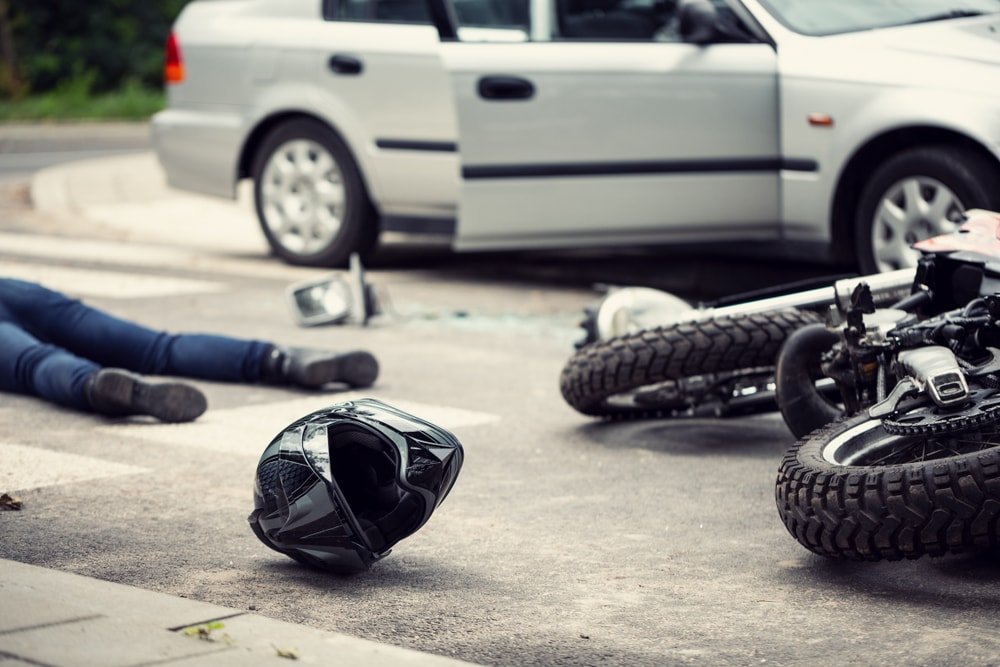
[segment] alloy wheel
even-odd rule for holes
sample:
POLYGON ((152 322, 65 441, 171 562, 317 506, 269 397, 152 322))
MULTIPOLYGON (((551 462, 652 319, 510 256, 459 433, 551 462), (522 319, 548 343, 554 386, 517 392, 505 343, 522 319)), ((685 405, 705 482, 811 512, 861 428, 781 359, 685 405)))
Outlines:
POLYGON ((910 246, 915 242, 929 237, 954 231, 961 223, 964 210, 963 204, 952 190, 938 180, 923 176, 914 176, 899 181, 887 190, 876 208, 872 224, 872 249, 879 270, 885 272, 916 265, 920 253, 910 246))
POLYGON ((264 220, 275 240, 288 251, 300 255, 309 255, 323 251, 332 243, 340 230, 346 213, 347 196, 341 169, 328 149, 315 141, 304 139, 293 139, 282 144, 270 155, 264 169, 261 187, 261 201, 264 220))

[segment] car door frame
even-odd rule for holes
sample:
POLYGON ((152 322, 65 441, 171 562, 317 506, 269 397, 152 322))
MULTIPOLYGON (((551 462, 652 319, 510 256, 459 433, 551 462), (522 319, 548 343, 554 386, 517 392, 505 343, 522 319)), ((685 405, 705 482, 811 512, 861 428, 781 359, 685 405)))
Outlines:
MULTIPOLYGON (((613 175, 623 192, 630 187, 640 193, 640 201, 634 226, 626 219, 623 226, 629 229, 620 242, 630 244, 726 235, 726 219, 733 219, 738 227, 731 237, 774 238, 780 234, 780 198, 778 175, 783 166, 779 128, 777 61, 775 54, 773 71, 768 64, 762 74, 772 78, 763 94, 769 108, 759 119, 769 136, 759 153, 742 158, 711 160, 685 159, 698 154, 680 155, 680 160, 640 161, 623 163, 622 171, 613 175), (660 213, 651 210, 651 179, 673 173, 675 180, 684 176, 687 169, 693 175, 709 173, 709 178, 723 179, 727 170, 733 174, 730 182, 744 178, 742 190, 723 183, 723 191, 748 193, 747 205, 755 210, 756 219, 737 220, 740 211, 731 207, 716 219, 700 219, 691 198, 669 199, 659 204, 680 204, 676 209, 662 208, 660 213), (658 214, 663 216, 662 227, 657 221, 658 214), (683 224, 685 216, 691 216, 687 225, 683 224)), ((546 228, 546 222, 526 221, 520 230, 507 228, 500 215, 492 214, 507 201, 523 204, 519 210, 522 215, 537 203, 536 209, 555 210, 552 205, 555 201, 572 202, 574 186, 552 180, 567 195, 541 195, 544 189, 525 187, 518 193, 519 184, 502 167, 488 169, 476 162, 483 155, 478 145, 462 153, 461 146, 472 144, 471 133, 462 136, 462 100, 456 89, 456 95, 462 177, 456 247, 464 249, 530 246, 588 245, 597 242, 619 242, 614 233, 603 233, 600 229, 603 220, 617 216, 621 209, 607 208, 600 218, 584 223, 585 233, 577 235, 564 222, 546 228), (503 184, 482 179, 507 179, 503 184)), ((461 42, 456 15, 450 0, 429 0, 442 42, 461 42)), ((550 165, 539 165, 537 176, 578 176, 600 178, 609 173, 567 173, 559 169, 547 174, 550 165)), ((758 22, 746 21, 755 37, 762 31, 758 22)), ((773 50, 774 44, 768 39, 754 39, 761 45, 773 50)), ((541 39, 538 45, 551 49, 555 42, 541 39)), ((582 202, 575 215, 588 211, 587 202, 582 202)), ((661 48, 654 43, 641 43, 642 48, 661 48)), ((702 188, 699 196, 710 199, 710 192, 702 188)), ((740 19, 748 12, 741 6, 740 19)), ((663 43, 663 49, 671 48, 671 43, 663 43)), ((455 47, 444 45, 443 52, 455 47)), ((470 82, 458 88, 464 91, 470 82)))

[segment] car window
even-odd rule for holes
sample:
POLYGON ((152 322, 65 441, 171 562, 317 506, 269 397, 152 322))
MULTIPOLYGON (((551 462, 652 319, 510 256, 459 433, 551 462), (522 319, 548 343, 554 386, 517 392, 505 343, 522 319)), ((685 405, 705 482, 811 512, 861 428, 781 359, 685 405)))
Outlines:
MULTIPOLYGON (((563 40, 617 41, 645 41, 678 42, 683 41, 679 32, 678 12, 679 0, 555 0, 556 20, 552 38, 563 40)), ((732 26, 736 32, 750 36, 742 27, 742 23, 725 0, 710 0, 718 12, 722 23, 732 26)))
POLYGON ((530 25, 529 14, 529 0, 453 0, 453 4, 458 21, 460 27, 480 27, 519 28, 527 31, 530 25))
POLYGON ((426 0, 333 0, 326 3, 325 16, 328 20, 361 21, 378 22, 432 24, 432 19, 426 0))
MULTIPOLYGON (((328 0, 324 13, 328 20, 429 24, 433 23, 432 17, 427 0, 328 0)), ((460 27, 487 28, 520 28, 527 30, 529 22, 529 0, 452 0, 460 27)))
POLYGON ((793 30, 810 35, 820 36, 897 26, 924 22, 945 20, 984 13, 1000 13, 1000 0, 762 0, 763 5, 777 18, 793 30))
POLYGON ((554 37, 562 40, 619 41, 680 41, 676 18, 677 0, 556 0, 556 21, 554 37))

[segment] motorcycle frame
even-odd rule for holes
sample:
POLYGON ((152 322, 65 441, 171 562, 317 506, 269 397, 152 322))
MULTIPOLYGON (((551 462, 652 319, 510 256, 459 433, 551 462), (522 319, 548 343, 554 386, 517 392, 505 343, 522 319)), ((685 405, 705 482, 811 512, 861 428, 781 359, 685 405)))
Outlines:
POLYGON ((870 288, 876 307, 884 307, 895 303, 912 293, 916 272, 916 268, 907 268, 894 271, 839 280, 830 286, 724 306, 697 310, 692 318, 686 316, 675 321, 701 321, 715 318, 747 315, 791 308, 810 310, 824 315, 837 314, 837 321, 845 317, 849 307, 851 295, 858 286, 865 282, 870 288))

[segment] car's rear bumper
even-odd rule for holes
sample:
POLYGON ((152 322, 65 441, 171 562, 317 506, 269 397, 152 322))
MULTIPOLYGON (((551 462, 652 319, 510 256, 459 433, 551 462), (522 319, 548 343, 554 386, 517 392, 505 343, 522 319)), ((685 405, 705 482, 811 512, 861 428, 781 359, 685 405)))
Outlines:
POLYGON ((231 198, 235 198, 238 162, 246 131, 244 119, 238 112, 167 109, 154 115, 151 123, 153 143, 160 162, 166 173, 168 184, 178 188, 231 198))

